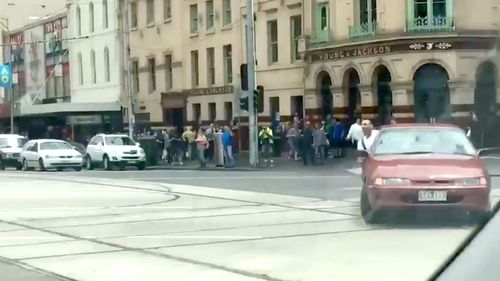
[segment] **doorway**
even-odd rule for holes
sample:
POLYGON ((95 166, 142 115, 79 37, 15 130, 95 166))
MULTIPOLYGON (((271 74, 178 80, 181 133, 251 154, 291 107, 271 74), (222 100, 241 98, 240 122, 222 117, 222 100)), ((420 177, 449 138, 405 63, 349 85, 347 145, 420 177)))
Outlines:
POLYGON ((441 66, 437 64, 429 63, 430 64, 425 64, 418 68, 414 76, 414 107, 415 117, 417 122, 431 122, 431 123, 448 120, 450 116, 450 96, 448 83, 449 79, 447 71, 441 66))
POLYGON ((376 93, 378 106, 377 105, 377 110, 378 122, 384 125, 389 124, 392 116, 393 106, 392 94, 391 85, 391 75, 389 71, 386 66, 382 65, 375 68, 372 81, 375 81, 373 86, 376 93))

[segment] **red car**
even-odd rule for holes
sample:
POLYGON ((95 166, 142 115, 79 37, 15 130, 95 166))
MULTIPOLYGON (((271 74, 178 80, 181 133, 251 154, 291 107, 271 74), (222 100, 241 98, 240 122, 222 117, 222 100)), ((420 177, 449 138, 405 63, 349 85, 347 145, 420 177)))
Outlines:
POLYGON ((490 179, 487 169, 479 157, 477 152, 462 129, 452 125, 430 124, 400 124, 382 127, 377 137, 369 151, 362 165, 362 176, 363 184, 360 201, 362 216, 367 223, 375 223, 379 221, 381 212, 390 211, 400 211, 414 209, 447 209, 458 208, 480 217, 487 214, 490 209, 490 179))

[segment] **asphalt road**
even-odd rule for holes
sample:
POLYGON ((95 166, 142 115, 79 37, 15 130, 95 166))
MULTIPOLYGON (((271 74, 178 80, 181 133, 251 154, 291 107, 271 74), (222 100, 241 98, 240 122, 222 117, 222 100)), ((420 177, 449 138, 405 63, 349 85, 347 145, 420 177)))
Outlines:
MULTIPOLYGON (((287 171, 212 171, 186 170, 112 171, 18 172, 10 171, 0 174, 2 185, 0 192, 0 258, 1 281, 40 281, 73 280, 132 280, 145 275, 144 280, 170 280, 172 271, 182 268, 189 270, 179 280, 192 280, 190 274, 193 270, 206 273, 210 269, 207 280, 332 280, 353 280, 352 275, 361 280, 373 275, 380 280, 397 280, 397 272, 413 274, 414 280, 432 272, 470 231, 472 225, 468 222, 449 220, 449 217, 430 218, 396 218, 389 227, 366 226, 360 218, 358 205, 360 186, 359 176, 346 170, 330 173, 328 166, 287 171), (113 276, 113 265, 122 268, 133 267, 139 263, 142 269, 129 275, 113 276), (308 259, 307 270, 292 270, 304 267, 304 260, 291 259, 294 254, 308 259), (388 268, 384 264, 394 265, 395 271, 388 276, 388 268), (164 190, 178 199, 163 198, 164 190), (132 189, 122 187, 123 182, 137 186, 132 189), (429 250, 419 252, 424 243, 429 250), (151 278, 152 272, 158 274, 158 279, 151 278), (276 268, 270 268, 262 264, 273 264, 276 268), (250 191, 253 193, 239 193, 234 191, 250 191), (224 258, 229 252, 232 259, 224 258), (168 260, 167 266, 158 268, 168 260), (364 271, 368 275, 356 275, 364 271), (331 254, 322 256, 325 251, 331 254)), ((500 178, 493 177, 493 198, 494 203, 500 198, 500 178)))

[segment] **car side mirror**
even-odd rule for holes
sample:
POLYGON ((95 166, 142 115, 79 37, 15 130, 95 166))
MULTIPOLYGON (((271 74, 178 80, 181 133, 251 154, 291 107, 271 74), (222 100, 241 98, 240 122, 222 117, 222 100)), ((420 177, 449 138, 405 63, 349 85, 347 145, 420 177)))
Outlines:
POLYGON ((480 158, 495 158, 500 159, 500 147, 493 147, 489 148, 483 148, 478 150, 477 155, 480 158))

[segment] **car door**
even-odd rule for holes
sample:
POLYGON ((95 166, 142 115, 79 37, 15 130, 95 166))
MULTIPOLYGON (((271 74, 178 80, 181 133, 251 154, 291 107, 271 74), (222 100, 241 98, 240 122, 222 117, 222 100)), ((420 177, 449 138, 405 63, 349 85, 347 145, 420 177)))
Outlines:
POLYGON ((96 161, 99 159, 98 156, 97 149, 98 149, 97 145, 97 141, 99 136, 94 136, 90 141, 87 147, 86 151, 92 160, 92 161, 96 161))
POLYGON ((104 151, 104 138, 101 136, 97 136, 93 139, 91 157, 94 162, 101 162, 103 157, 104 151))
POLYGON ((30 167, 38 166, 38 142, 32 142, 27 148, 27 150, 25 158, 28 162, 30 167))

